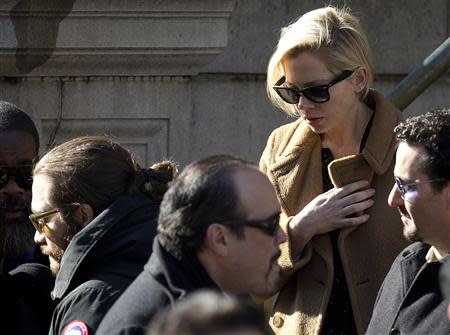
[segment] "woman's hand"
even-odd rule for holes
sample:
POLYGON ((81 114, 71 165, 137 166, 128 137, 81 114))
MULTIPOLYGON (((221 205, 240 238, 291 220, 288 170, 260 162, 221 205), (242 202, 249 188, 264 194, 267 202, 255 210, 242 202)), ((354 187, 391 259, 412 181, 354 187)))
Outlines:
POLYGON ((289 234, 291 241, 292 256, 295 257, 300 254, 304 247, 315 235, 324 234, 334 230, 359 225, 365 222, 369 219, 369 215, 363 213, 364 210, 371 207, 374 202, 371 198, 375 194, 375 189, 365 189, 368 185, 368 181, 362 180, 344 186, 340 188, 334 188, 316 197, 295 216, 289 223, 289 234))

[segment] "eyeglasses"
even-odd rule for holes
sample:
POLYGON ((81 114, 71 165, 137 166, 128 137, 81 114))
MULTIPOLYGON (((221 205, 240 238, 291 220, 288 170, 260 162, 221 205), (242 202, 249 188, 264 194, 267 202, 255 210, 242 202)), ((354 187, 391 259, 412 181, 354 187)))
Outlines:
POLYGON ((406 201, 410 202, 414 202, 418 195, 417 185, 429 183, 446 181, 447 180, 441 178, 428 180, 424 181, 409 183, 405 183, 399 178, 395 176, 394 177, 396 185, 400 192, 401 198, 406 201))
POLYGON ((346 79, 352 75, 355 70, 345 70, 339 75, 328 83, 323 85, 312 86, 301 89, 292 87, 288 87, 284 85, 285 81, 285 77, 284 76, 277 82, 273 88, 277 93, 286 103, 293 104, 298 104, 300 97, 302 94, 309 100, 316 103, 322 103, 326 102, 330 99, 329 88, 346 79))
POLYGON ((35 214, 30 214, 29 218, 31 222, 37 231, 41 234, 43 234, 48 235, 49 231, 49 228, 45 219, 57 213, 62 211, 67 208, 73 208, 81 205, 78 203, 73 203, 71 204, 64 205, 60 208, 55 208, 41 213, 35 214))
POLYGON ((8 166, 4 165, 0 166, 0 188, 5 187, 8 183, 9 179, 13 176, 15 181, 19 187, 25 190, 30 190, 32 187, 32 178, 33 164, 24 164, 26 165, 8 166))
POLYGON ((216 223, 222 224, 226 226, 247 226, 259 229, 263 231, 266 234, 270 236, 275 236, 278 231, 279 227, 280 212, 278 212, 268 218, 260 220, 230 220, 218 222, 216 223))

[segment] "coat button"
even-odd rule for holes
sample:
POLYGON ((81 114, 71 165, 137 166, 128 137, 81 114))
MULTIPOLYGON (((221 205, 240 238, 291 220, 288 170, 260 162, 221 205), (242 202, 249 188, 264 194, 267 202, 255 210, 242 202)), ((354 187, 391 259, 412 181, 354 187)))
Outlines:
POLYGON ((400 335, 400 330, 396 328, 392 328, 389 333, 389 335, 400 335))
POLYGON ((278 315, 275 315, 273 318, 273 325, 278 328, 281 328, 282 327, 284 323, 284 319, 278 315))

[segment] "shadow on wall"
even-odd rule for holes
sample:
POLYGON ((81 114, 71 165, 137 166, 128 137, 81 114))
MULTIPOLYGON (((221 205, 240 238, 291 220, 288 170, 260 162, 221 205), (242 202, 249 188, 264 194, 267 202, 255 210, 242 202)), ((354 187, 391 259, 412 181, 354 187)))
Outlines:
POLYGON ((70 13, 76 0, 21 0, 10 10, 10 17, 13 24, 17 43, 18 43, 15 56, 16 62, 16 67, 21 74, 25 74, 30 72, 37 67, 45 63, 50 57, 55 49, 59 26, 60 22, 70 13))

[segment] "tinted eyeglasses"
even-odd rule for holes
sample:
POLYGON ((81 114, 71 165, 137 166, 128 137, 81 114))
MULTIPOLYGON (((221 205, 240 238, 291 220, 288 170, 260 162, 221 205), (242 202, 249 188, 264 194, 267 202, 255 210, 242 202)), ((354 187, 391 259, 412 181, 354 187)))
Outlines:
POLYGON ((7 185, 10 178, 13 177, 18 186, 25 190, 30 190, 32 187, 32 180, 33 164, 24 164, 26 165, 8 166, 4 165, 0 165, 0 189, 7 185))
POLYGON ((260 220, 238 220, 240 219, 217 222, 217 223, 222 224, 226 226, 247 226, 259 229, 263 231, 266 234, 270 236, 275 236, 278 231, 279 227, 280 211, 268 218, 260 220))
POLYGON ((417 185, 429 183, 439 182, 443 182, 447 180, 441 178, 437 179, 433 179, 424 181, 409 183, 405 183, 399 178, 395 176, 394 177, 396 185, 400 192, 401 198, 406 201, 410 202, 414 202, 418 194, 417 185))
POLYGON ((57 213, 67 209, 73 209, 79 206, 81 204, 77 203, 71 203, 73 204, 68 204, 63 206, 59 208, 55 208, 44 212, 33 214, 30 215, 29 218, 31 222, 37 231, 41 234, 49 235, 49 228, 47 225, 47 219, 51 216, 57 213))
POLYGON ((309 100, 316 103, 322 103, 326 102, 330 99, 329 88, 346 79, 352 75, 355 70, 345 70, 333 80, 326 84, 314 86, 307 87, 302 89, 290 87, 285 86, 285 79, 284 75, 273 87, 273 88, 277 93, 286 103, 293 104, 298 104, 301 94, 309 100))

